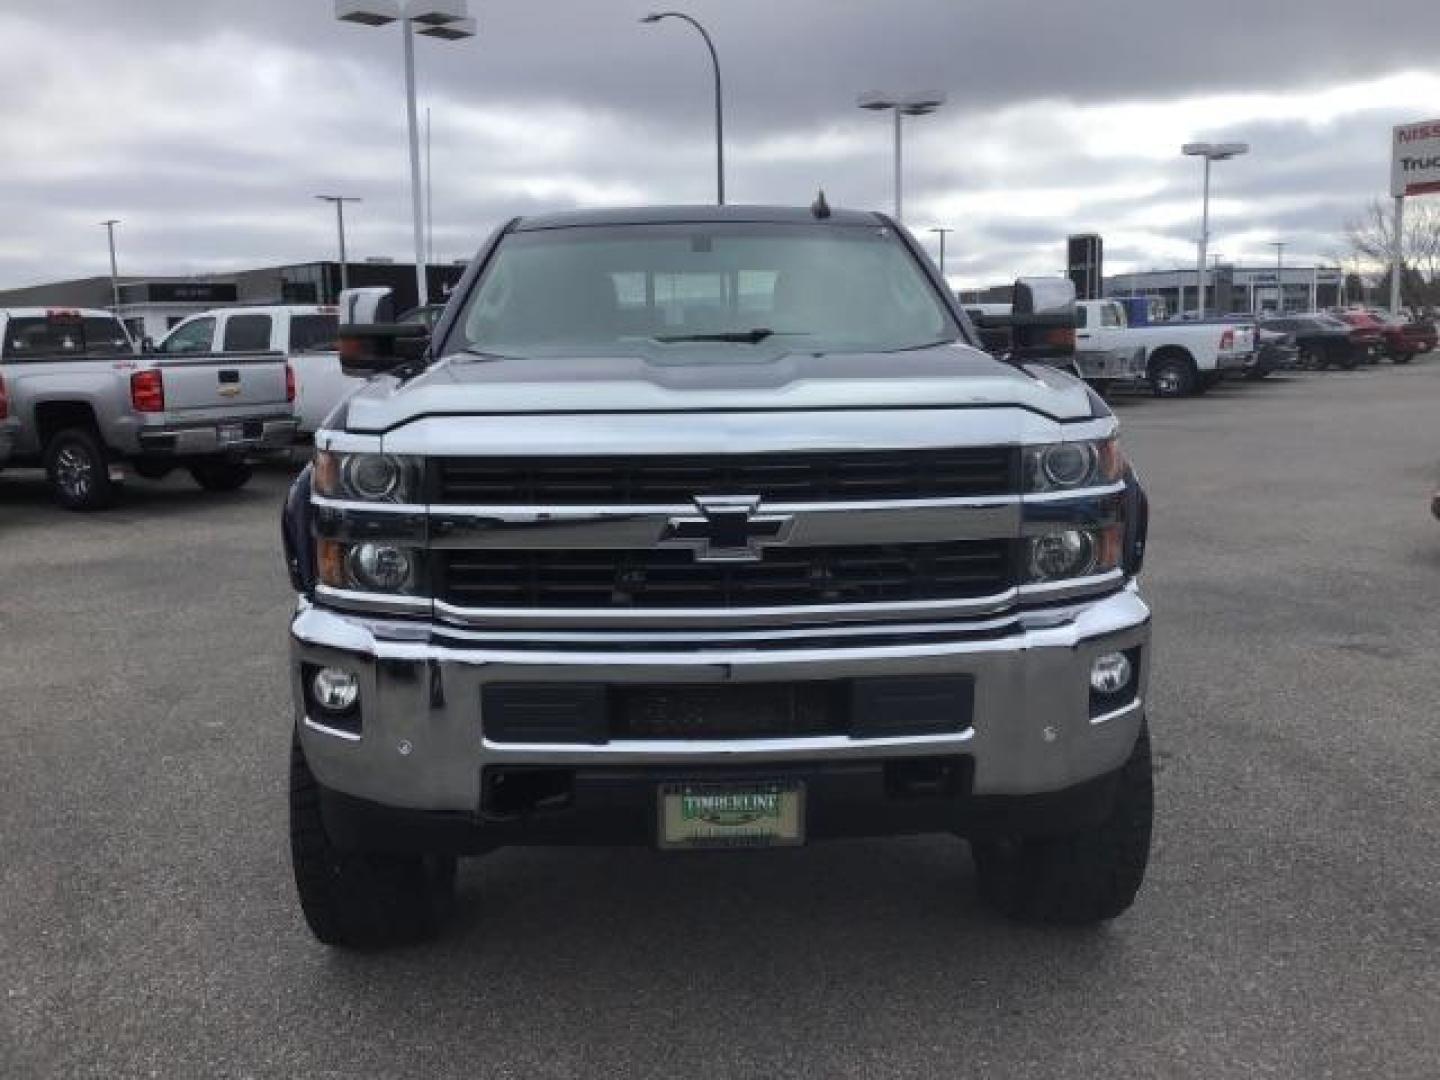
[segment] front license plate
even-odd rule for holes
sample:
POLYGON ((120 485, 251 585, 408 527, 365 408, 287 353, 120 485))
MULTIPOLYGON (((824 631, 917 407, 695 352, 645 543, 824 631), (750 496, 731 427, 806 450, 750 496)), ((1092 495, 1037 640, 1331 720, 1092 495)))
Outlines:
POLYGON ((659 846, 664 849, 688 849, 792 846, 804 843, 804 785, 798 782, 760 782, 729 784, 662 784, 659 793, 659 846))
POLYGON ((220 424, 217 429, 217 442, 222 447, 238 444, 246 441, 246 437, 244 425, 240 423, 220 424))

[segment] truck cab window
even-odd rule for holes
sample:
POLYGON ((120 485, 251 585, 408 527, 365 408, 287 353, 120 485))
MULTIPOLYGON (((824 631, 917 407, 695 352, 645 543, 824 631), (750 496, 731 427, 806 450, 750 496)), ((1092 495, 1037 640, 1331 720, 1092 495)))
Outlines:
POLYGON ((222 352, 232 352, 269 351, 271 343, 272 318, 267 314, 250 313, 230 315, 227 319, 224 330, 222 352))
POLYGON ((215 319, 206 317, 196 320, 180 327, 163 342, 159 351, 166 353, 185 353, 208 352, 212 350, 215 325, 215 319))
POLYGON ((70 320, 50 319, 39 317, 19 317, 8 320, 2 354, 5 359, 21 360, 42 357, 48 360, 63 359, 69 357, 80 358, 128 353, 134 350, 120 322, 113 318, 90 317, 70 320))
POLYGON ((333 314, 294 314, 291 319, 289 349, 293 352, 308 352, 333 351, 336 347, 336 340, 338 333, 338 316, 333 314))

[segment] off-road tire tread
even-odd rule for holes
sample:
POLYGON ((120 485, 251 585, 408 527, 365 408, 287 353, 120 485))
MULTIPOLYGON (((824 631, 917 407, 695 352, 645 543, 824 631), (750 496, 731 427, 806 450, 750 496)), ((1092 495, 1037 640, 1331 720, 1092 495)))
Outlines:
POLYGON ((1128 760, 1121 770, 1111 814, 1096 826, 1068 835, 977 841, 972 844, 982 899, 997 911, 1019 921, 1078 926, 1097 923, 1120 915, 1132 905, 1145 876, 1150 846, 1153 811, 1153 777, 1148 729, 1143 726, 1128 760))
POLYGON ((393 855, 342 851, 333 846, 324 828, 317 783, 306 762, 297 736, 292 739, 290 770, 290 841, 295 880, 304 917, 315 937, 328 945, 363 949, 418 942, 434 936, 442 926, 453 900, 456 863, 453 858, 393 855))

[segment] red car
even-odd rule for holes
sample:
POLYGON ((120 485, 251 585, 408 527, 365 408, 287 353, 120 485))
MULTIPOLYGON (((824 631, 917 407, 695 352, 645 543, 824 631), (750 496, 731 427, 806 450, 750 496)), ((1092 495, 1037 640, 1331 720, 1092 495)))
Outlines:
POLYGON ((1437 328, 1433 322, 1417 320, 1413 321, 1398 315, 1393 316, 1377 314, 1375 318, 1381 324, 1385 351, 1397 365, 1408 363, 1415 355, 1429 352, 1437 348, 1437 328))
POLYGON ((1377 353, 1388 348, 1385 334, 1386 326, 1368 312, 1361 310, 1346 310, 1338 313, 1337 317, 1351 327, 1351 343, 1362 351, 1370 362, 1375 362, 1377 353))

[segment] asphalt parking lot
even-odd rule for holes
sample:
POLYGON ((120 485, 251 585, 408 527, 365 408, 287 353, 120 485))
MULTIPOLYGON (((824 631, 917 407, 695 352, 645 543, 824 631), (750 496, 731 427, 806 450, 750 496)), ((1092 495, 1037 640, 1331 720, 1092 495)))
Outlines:
POLYGON ((1440 524, 1428 514, 1440 456, 1440 363, 1285 377, 1177 403, 1129 395, 1119 401, 1129 449, 1150 488, 1154 513, 1146 588, 1157 615, 1151 722, 1159 758, 1157 839, 1148 882, 1133 912, 1099 932, 1018 928, 979 907, 966 846, 948 837, 846 842, 794 851, 669 858, 646 850, 511 850, 461 868, 462 916, 436 944, 381 954, 335 954, 310 939, 292 895, 284 819, 289 713, 285 663, 289 592, 279 557, 277 514, 287 475, 269 471, 238 496, 207 496, 184 479, 134 484, 121 509, 85 518, 53 509, 36 474, 0 474, 0 982, 0 1076, 792 1076, 1433 1077, 1440 1074, 1440 676, 1440 524))

